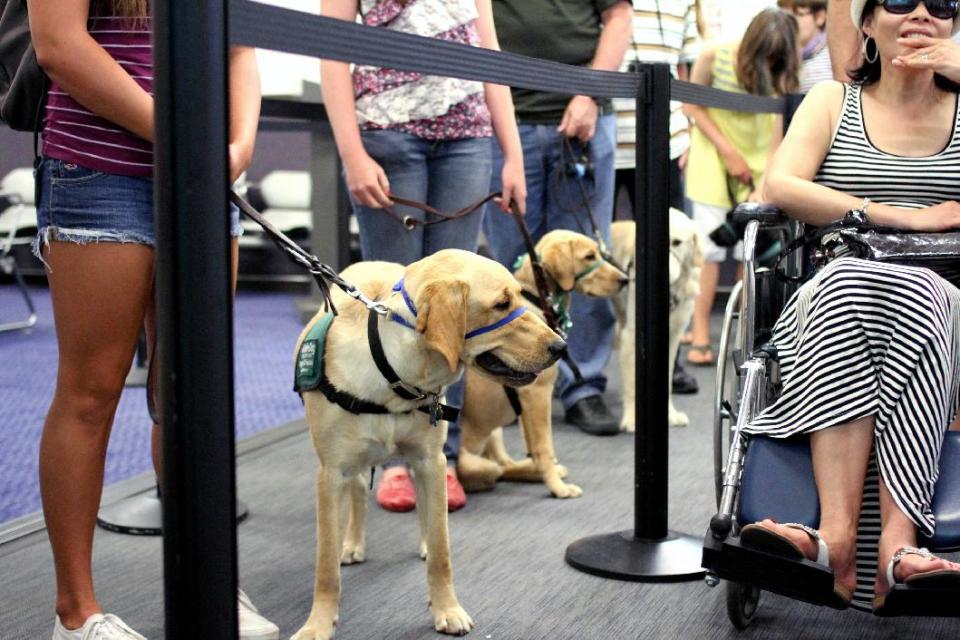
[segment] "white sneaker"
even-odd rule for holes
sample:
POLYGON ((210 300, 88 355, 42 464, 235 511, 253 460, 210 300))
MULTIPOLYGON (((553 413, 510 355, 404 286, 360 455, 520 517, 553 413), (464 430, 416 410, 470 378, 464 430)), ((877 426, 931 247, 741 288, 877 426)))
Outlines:
POLYGON ((238 589, 239 636, 240 640, 279 640, 279 628, 260 614, 249 598, 243 591, 238 589))
POLYGON ((52 640, 147 640, 143 636, 130 629, 120 618, 112 614, 97 614, 90 615, 81 628, 74 630, 68 630, 62 624, 58 615, 55 621, 55 627, 52 640))

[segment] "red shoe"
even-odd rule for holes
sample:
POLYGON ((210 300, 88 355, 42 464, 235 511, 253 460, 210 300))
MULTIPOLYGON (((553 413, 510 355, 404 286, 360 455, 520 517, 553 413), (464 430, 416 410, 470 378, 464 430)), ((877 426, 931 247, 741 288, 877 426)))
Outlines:
POLYGON ((416 505, 416 494, 414 485, 407 469, 403 465, 384 469, 383 475, 376 492, 376 501, 383 509, 394 512, 407 512, 414 509, 416 505))
POLYGON ((464 507, 466 503, 466 494, 464 489, 458 479, 455 469, 448 465, 446 469, 447 500, 448 512, 454 512, 464 507))

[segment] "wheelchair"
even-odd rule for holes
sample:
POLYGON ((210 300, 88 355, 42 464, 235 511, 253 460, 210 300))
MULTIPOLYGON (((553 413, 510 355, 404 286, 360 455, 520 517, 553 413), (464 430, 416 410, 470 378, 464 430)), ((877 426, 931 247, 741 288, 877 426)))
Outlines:
MULTIPOLYGON (((762 591, 768 591, 817 605, 834 606, 832 571, 816 562, 785 558, 742 546, 738 537, 741 526, 772 516, 776 521, 801 523, 816 528, 819 524, 819 505, 807 435, 782 439, 746 435, 740 430, 778 397, 781 385, 776 347, 768 342, 774 325, 787 301, 801 284, 778 276, 774 266, 758 265, 758 238, 774 239, 785 246, 802 232, 800 223, 788 219, 779 209, 765 204, 748 203, 738 206, 733 220, 744 225, 744 279, 734 287, 726 306, 718 353, 716 391, 714 401, 714 459, 717 508, 704 539, 702 566, 707 570, 706 583, 712 587, 725 580, 728 617, 737 629, 747 628, 756 613, 762 591)), ((932 508, 938 522, 933 538, 919 537, 918 545, 940 553, 960 551, 960 431, 947 432, 941 452, 939 476, 932 508)), ((960 616, 960 590, 921 589, 897 584, 877 615, 960 616)), ((800 250, 787 257, 778 269, 788 276, 800 277, 806 260, 800 250)))

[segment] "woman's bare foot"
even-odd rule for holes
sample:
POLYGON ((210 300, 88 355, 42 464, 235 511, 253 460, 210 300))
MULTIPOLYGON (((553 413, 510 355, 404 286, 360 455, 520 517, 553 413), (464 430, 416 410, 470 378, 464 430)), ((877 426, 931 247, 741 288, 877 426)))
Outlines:
MULTIPOLYGON (((897 583, 903 583, 906 579, 916 575, 936 571, 955 571, 960 572, 960 564, 943 559, 933 555, 927 557, 916 554, 904 554, 894 567, 894 578, 897 583)), ((893 542, 885 540, 881 537, 878 556, 879 567, 875 584, 875 593, 882 596, 891 590, 892 585, 887 584, 886 574, 888 565, 897 551, 906 546, 913 546, 911 541, 905 543, 901 541, 893 542)))
MULTIPOLYGON (((819 533, 829 549, 829 564, 834 573, 835 583, 852 593, 856 585, 856 554, 855 545, 856 531, 849 532, 846 536, 835 534, 827 528, 820 528, 819 533)), ((756 523, 790 540, 798 548, 806 559, 813 561, 817 560, 819 547, 817 541, 803 530, 778 523, 771 519, 766 519, 756 523)))

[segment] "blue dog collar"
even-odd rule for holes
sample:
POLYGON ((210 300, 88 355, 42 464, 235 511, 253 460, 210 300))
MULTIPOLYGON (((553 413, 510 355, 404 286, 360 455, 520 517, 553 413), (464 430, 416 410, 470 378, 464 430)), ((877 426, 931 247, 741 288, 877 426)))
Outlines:
MULTIPOLYGON (((520 306, 505 317, 492 324, 469 331, 465 336, 465 340, 477 336, 498 329, 502 327, 523 315, 527 310, 526 306, 520 306)), ((403 278, 392 287, 393 292, 400 292, 405 302, 407 307, 414 317, 417 317, 417 311, 405 288, 403 278)), ((405 319, 394 313, 390 313, 390 319, 399 324, 412 330, 416 328, 405 319)))

